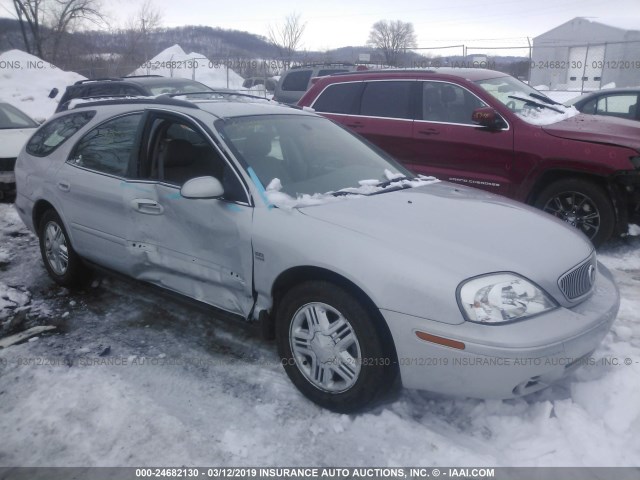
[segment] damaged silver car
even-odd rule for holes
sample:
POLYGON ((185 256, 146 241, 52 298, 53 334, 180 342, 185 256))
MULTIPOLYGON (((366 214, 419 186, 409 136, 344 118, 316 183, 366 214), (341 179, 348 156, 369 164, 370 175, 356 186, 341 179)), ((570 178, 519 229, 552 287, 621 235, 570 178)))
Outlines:
POLYGON ((619 294, 610 274, 597 260, 591 243, 579 232, 539 211, 495 195, 415 175, 374 147, 323 117, 270 102, 219 98, 186 100, 167 96, 158 98, 87 103, 52 118, 32 136, 16 161, 17 209, 25 224, 39 236, 43 262, 53 280, 68 287, 85 281, 88 267, 95 264, 178 293, 264 326, 274 336, 286 372, 297 388, 316 404, 342 413, 361 409, 392 388, 398 376, 404 387, 481 398, 508 398, 532 393, 569 374, 595 350, 610 328, 619 308, 619 294))

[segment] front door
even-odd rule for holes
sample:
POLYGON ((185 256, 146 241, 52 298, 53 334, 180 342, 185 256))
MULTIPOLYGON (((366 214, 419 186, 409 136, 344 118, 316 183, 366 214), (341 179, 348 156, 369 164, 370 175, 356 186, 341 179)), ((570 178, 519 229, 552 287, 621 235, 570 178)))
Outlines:
POLYGON ((161 112, 150 112, 143 137, 145 155, 140 167, 140 180, 127 190, 127 204, 133 220, 134 232, 130 245, 135 265, 134 276, 231 312, 247 316, 253 304, 252 289, 252 258, 251 231, 253 211, 247 191, 242 181, 213 144, 205 131, 187 118, 161 112), (221 181, 225 190, 224 197, 215 199, 188 199, 181 196, 180 187, 191 178, 213 176, 221 181))
POLYGON ((407 162, 407 166, 420 173, 436 176, 437 178, 483 189, 508 196, 513 192, 512 171, 514 157, 512 128, 507 125, 502 129, 498 130, 481 127, 472 122, 471 117, 474 110, 485 105, 479 98, 469 91, 457 85, 447 82, 426 81, 422 83, 421 117, 413 123, 413 144, 412 160, 407 162))

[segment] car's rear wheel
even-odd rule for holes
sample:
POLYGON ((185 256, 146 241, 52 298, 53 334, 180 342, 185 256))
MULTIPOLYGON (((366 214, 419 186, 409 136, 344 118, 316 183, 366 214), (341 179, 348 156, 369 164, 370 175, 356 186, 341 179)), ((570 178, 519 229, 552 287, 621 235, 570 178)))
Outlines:
POLYGON ((366 307, 347 291, 331 283, 323 281, 310 281, 296 286, 285 295, 279 305, 276 323, 276 331, 278 350, 285 369, 292 382, 306 397, 321 406, 337 412, 346 413, 361 409, 376 399, 392 386, 397 368, 390 338, 385 334, 379 319, 370 313, 366 307))
POLYGON ((43 214, 40 221, 39 236, 41 254, 46 268, 49 274, 56 283, 66 287, 74 287, 82 284, 88 279, 89 271, 75 251, 72 246, 65 228, 58 214, 54 210, 49 210, 43 214))
POLYGON ((612 236, 615 224, 615 213, 611 200, 605 191, 599 186, 589 181, 578 179, 565 179, 553 183, 547 187, 538 195, 535 206, 568 223, 584 233, 596 247, 600 246, 612 236))

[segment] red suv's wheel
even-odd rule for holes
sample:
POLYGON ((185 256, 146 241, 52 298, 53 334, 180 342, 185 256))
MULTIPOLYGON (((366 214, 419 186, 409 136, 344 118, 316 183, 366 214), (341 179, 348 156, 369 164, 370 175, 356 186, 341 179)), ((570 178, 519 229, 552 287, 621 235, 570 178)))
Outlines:
POLYGON ((535 206, 568 223, 584 233, 596 247, 600 246, 612 236, 615 224, 615 214, 613 206, 606 192, 599 186, 589 181, 578 179, 565 179, 554 182, 543 190, 536 199, 535 206))

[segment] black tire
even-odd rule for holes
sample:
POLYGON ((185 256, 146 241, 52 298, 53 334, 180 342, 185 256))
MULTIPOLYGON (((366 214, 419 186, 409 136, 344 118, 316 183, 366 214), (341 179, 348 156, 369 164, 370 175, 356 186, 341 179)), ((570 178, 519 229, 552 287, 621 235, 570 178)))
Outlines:
POLYGON ((54 281, 63 287, 76 287, 81 286, 89 279, 90 271, 84 264, 73 248, 63 223, 57 213, 53 210, 48 210, 43 215, 40 221, 38 233, 41 253, 46 270, 54 281), (52 241, 54 236, 56 240, 52 241))
POLYGON ((565 221, 584 233, 591 241, 595 247, 599 247, 613 236, 615 224, 615 211, 609 196, 603 188, 590 181, 579 179, 564 179, 555 182, 546 187, 538 196, 534 204, 538 208, 565 221))
POLYGON ((293 383, 308 399, 321 406, 336 412, 347 413, 363 409, 393 387, 397 369, 392 340, 378 317, 372 315, 364 305, 344 289, 325 281, 309 281, 296 286, 286 293, 278 307, 276 319, 276 338, 279 354, 286 372, 293 383))

